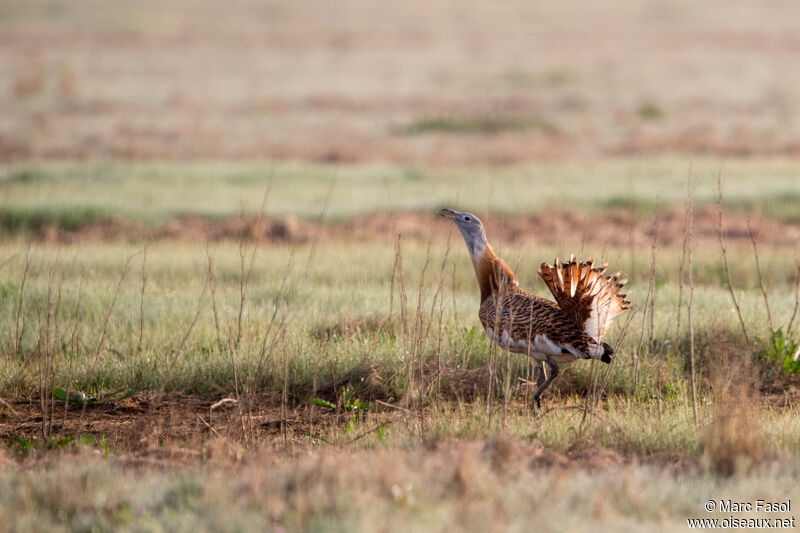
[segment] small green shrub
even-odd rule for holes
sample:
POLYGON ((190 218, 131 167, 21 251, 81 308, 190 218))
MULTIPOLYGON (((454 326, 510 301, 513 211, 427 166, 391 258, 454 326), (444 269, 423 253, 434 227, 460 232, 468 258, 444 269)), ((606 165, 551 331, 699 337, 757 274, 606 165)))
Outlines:
POLYGON ((800 342, 787 337, 781 327, 773 333, 770 343, 765 343, 759 339, 759 352, 756 356, 761 360, 777 362, 780 366, 780 372, 788 375, 797 374, 800 370, 800 342))

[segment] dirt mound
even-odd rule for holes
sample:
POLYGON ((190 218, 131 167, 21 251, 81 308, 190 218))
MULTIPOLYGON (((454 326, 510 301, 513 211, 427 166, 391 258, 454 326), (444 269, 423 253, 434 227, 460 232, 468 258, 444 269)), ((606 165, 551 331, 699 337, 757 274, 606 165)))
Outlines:
MULTIPOLYGON (((50 226, 40 229, 36 237, 47 242, 73 242, 126 240, 133 241, 168 240, 211 241, 242 238, 264 242, 307 243, 320 238, 331 240, 376 240, 389 241, 400 235, 407 239, 445 241, 449 233, 448 223, 430 213, 402 212, 398 213, 376 213, 333 223, 315 223, 292 217, 265 219, 255 216, 240 216, 223 219, 212 219, 195 217, 175 219, 161 226, 151 226, 123 219, 113 219, 100 223, 93 223, 71 230, 50 226)), ((491 242, 529 242, 545 244, 557 244, 567 241, 578 241, 604 246, 648 246, 657 234, 660 245, 674 245, 683 242, 686 225, 686 212, 678 207, 664 210, 655 217, 638 218, 625 211, 613 210, 600 214, 590 214, 553 209, 544 210, 536 214, 485 218, 491 242)), ((758 242, 771 245, 796 246, 800 241, 800 226, 767 218, 757 213, 748 214, 723 212, 724 237, 730 242, 749 242, 749 226, 758 242)), ((719 214, 715 206, 700 206, 695 209, 692 233, 695 241, 717 241, 719 214)))
MULTIPOLYGON (((679 208, 670 208, 653 217, 641 219, 623 211, 615 210, 599 215, 550 209, 531 216, 499 218, 493 220, 489 230, 492 238, 499 241, 515 242, 529 240, 542 243, 556 244, 568 239, 619 246, 631 245, 640 246, 651 244, 656 234, 660 244, 671 245, 683 242, 686 228, 686 212, 679 208)), ((748 223, 759 243, 795 245, 800 241, 800 226, 766 218, 761 215, 723 212, 724 237, 729 241, 749 241, 748 223)), ((693 212, 692 239, 703 241, 718 239, 719 213, 715 206, 700 206, 693 212)))
POLYGON ((137 222, 119 218, 115 218, 102 222, 88 224, 77 229, 69 230, 52 226, 41 228, 35 236, 46 242, 62 242, 66 243, 79 242, 116 241, 120 240, 137 241, 167 240, 210 241, 237 239, 303 243, 312 239, 317 233, 317 226, 300 220, 294 217, 288 217, 268 220, 255 216, 239 216, 223 219, 215 219, 196 217, 174 219, 160 226, 150 226, 137 222))

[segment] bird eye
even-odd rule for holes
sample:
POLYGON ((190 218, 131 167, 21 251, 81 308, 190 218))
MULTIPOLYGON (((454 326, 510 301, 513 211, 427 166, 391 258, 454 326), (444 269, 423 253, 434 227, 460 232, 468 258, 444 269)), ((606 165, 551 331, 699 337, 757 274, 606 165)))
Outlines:
POLYGON ((468 221, 467 222, 471 220, 472 219, 468 216, 466 216, 465 218, 464 216, 464 221, 468 221))

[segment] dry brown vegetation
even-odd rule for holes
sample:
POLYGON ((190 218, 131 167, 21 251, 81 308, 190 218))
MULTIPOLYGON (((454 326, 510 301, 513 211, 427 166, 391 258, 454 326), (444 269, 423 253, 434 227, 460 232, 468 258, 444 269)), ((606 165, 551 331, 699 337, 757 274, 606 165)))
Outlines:
POLYGON ((231 2, 222 10, 217 5, 185 0, 170 3, 138 2, 112 8, 98 0, 71 2, 55 9, 21 0, 3 2, 0 15, 0 155, 5 161, 35 158, 264 158, 348 162, 375 160, 445 164, 502 164, 539 158, 660 153, 736 155, 800 155, 796 117, 800 106, 795 59, 800 45, 796 37, 797 3, 784 0, 766 5, 755 3, 730 8, 726 2, 661 2, 641 4, 611 0, 583 7, 578 17, 572 5, 555 2, 536 4, 519 0, 499 7, 481 2, 461 3, 456 16, 443 0, 382 5, 356 0, 327 5, 231 2))
MULTIPOLYGON (((268 448, 243 454, 237 462, 223 443, 209 442, 210 455, 205 468, 170 469, 155 460, 151 464, 121 460, 99 461, 93 452, 55 454, 39 462, 40 477, 21 477, 1 502, 11 524, 25 528, 24 513, 37 513, 37 524, 59 529, 114 529, 161 528, 214 530, 405 531, 486 531, 527 530, 536 523, 544 530, 593 531, 601 524, 616 530, 685 530, 687 517, 706 515, 697 506, 710 491, 719 490, 713 479, 689 475, 693 467, 664 468, 646 464, 633 464, 599 448, 564 454, 553 453, 499 435, 487 442, 448 441, 424 448, 358 451, 343 449, 316 451, 297 455, 268 448), (87 507, 86 499, 98 503, 87 507)), ((793 488, 791 473, 767 470, 752 478, 749 486, 735 485, 736 494, 746 498, 764 497, 776 501, 793 488)))

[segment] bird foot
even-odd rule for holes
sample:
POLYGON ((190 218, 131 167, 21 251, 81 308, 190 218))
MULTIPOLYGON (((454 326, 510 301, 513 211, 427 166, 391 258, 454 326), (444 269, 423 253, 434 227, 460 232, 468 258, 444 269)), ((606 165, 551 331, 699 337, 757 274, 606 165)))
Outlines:
POLYGON ((536 397, 538 398, 534 398, 531 404, 531 409, 534 413, 541 409, 541 403, 540 398, 536 397))

